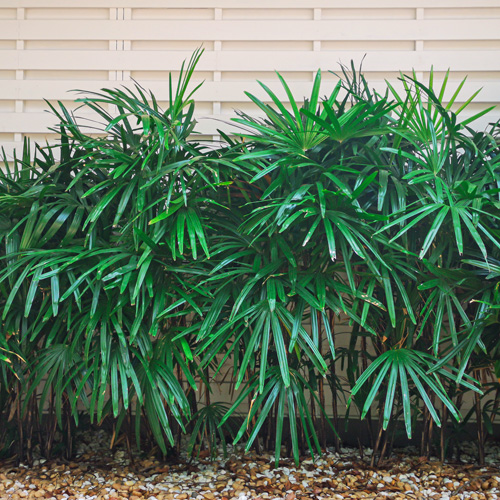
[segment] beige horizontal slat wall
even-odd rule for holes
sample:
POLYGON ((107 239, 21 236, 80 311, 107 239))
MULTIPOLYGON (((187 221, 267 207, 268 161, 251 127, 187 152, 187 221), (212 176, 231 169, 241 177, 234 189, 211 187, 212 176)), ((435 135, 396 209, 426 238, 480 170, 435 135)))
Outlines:
MULTIPOLYGON (((195 76, 196 81, 206 80, 197 94, 198 131, 205 136, 214 136, 219 128, 229 128, 219 120, 228 121, 236 109, 254 112, 244 90, 264 96, 255 80, 270 84, 285 101, 274 71, 281 71, 299 100, 309 94, 314 73, 317 69, 339 71, 339 62, 348 65, 352 59, 358 68, 364 56, 363 70, 370 84, 379 91, 384 90, 384 78, 397 83, 398 72, 415 70, 419 78, 426 79, 432 65, 439 81, 449 67, 454 86, 467 74, 468 80, 461 95, 462 101, 482 86, 484 88, 470 109, 476 111, 500 101, 500 0, 353 0, 253 0, 84 0, 0 0, 0 143, 10 155, 14 147, 20 147, 25 134, 41 141, 54 138, 46 129, 56 123, 43 100, 60 100, 71 108, 75 95, 67 92, 71 89, 95 90, 129 84, 133 78, 155 93, 159 101, 166 102, 168 72, 177 73, 181 64, 200 44, 206 49, 195 76)), ((325 95, 333 87, 335 76, 325 72, 322 91, 325 95)), ((481 121, 481 126, 500 118, 500 111, 495 111, 481 121)))

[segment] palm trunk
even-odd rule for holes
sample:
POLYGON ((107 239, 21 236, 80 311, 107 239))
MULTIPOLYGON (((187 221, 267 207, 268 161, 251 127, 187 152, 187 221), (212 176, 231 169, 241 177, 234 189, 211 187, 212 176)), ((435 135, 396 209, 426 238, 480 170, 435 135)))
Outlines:
POLYGON ((485 453, 484 444, 485 440, 484 429, 484 424, 482 416, 480 395, 476 392, 474 392, 475 402, 475 408, 477 424, 478 453, 478 459, 479 465, 483 466, 485 463, 485 453))
MULTIPOLYGON (((336 366, 334 358, 331 364, 331 374, 332 382, 331 386, 332 398, 332 402, 333 422, 335 430, 337 430, 339 426, 338 411, 338 396, 336 382, 336 366)), ((335 344, 335 317, 334 313, 332 310, 329 311, 330 329, 332 336, 333 341, 335 344)), ((337 432, 334 435, 334 444, 336 452, 340 454, 340 442, 337 432)), ((325 427, 325 434, 326 432, 326 425, 325 427)))
POLYGON ((71 458, 73 449, 72 428, 71 421, 71 409, 70 404, 68 399, 66 398, 63 404, 64 406, 66 434, 65 436, 66 446, 66 457, 68 460, 71 458))
POLYGON ((421 440, 420 450, 421 456, 429 457, 430 453, 430 443, 432 439, 433 421, 427 406, 424 405, 423 412, 423 420, 422 424, 423 426, 421 440))
MULTIPOLYGON (((366 415, 367 426, 368 430, 371 447, 375 450, 375 443, 372 422, 372 416, 371 409, 369 409, 366 415)), ((364 373, 368 367, 368 362, 366 354, 367 348, 367 344, 366 337, 362 336, 361 339, 361 354, 362 368, 364 373)))
POLYGON ((18 431, 18 461, 21 462, 23 461, 24 451, 24 438, 22 417, 21 410, 21 383, 19 382, 17 383, 16 408, 17 419, 18 431))
MULTIPOLYGON (((375 459, 378 452, 379 446, 380 448, 380 443, 385 432, 383 429, 383 413, 381 410, 379 413, 378 427, 378 431, 376 440, 373 446, 373 451, 371 459, 371 467, 375 467, 375 459)), ((380 457, 379 461, 380 463, 380 461, 382 457, 380 457)))
MULTIPOLYGON (((254 440, 253 447, 254 447, 257 454, 260 455, 261 453, 261 448, 259 440, 259 436, 254 440)), ((249 412, 252 406, 252 396, 251 392, 248 396, 248 402, 249 412)), ((247 368, 246 377, 247 375, 247 380, 249 380, 253 377, 253 373, 249 370, 247 368)), ((252 425, 254 426, 256 423, 257 419, 257 415, 255 415, 252 419, 252 425)))
POLYGON ((381 465, 386 455, 389 439, 389 432, 387 431, 383 431, 383 443, 378 462, 379 467, 381 465))
MULTIPOLYGON (((327 446, 326 425, 326 420, 323 411, 320 411, 320 441, 322 446, 325 451, 327 446)), ((325 409, 325 403, 324 382, 323 377, 320 377, 318 384, 318 392, 320 404, 323 410, 325 409)))
POLYGON ((272 424, 272 420, 273 408, 271 408, 270 413, 267 419, 267 432, 266 436, 265 447, 266 451, 270 451, 272 448, 272 428, 273 430, 272 424))
POLYGON ((446 457, 446 430, 447 418, 448 414, 447 407, 442 402, 442 418, 440 434, 440 448, 441 446, 440 454, 440 458, 441 462, 444 462, 446 457))
MULTIPOLYGON (((182 429, 181 429, 180 425, 177 424, 176 443, 176 450, 177 454, 180 454, 181 450, 182 429)), ((183 383, 183 377, 182 370, 180 364, 177 364, 177 379, 179 383, 182 390, 184 390, 183 383)))
POLYGON ((134 460, 132 452, 132 445, 131 447, 133 436, 132 413, 132 408, 130 404, 127 410, 127 415, 126 419, 127 425, 125 436, 126 436, 126 443, 127 451, 130 463, 133 464, 134 460))
POLYGON ((33 394, 30 399, 27 406, 26 423, 26 456, 28 464, 31 467, 33 464, 33 446, 34 414, 34 408, 36 404, 36 394, 33 394))

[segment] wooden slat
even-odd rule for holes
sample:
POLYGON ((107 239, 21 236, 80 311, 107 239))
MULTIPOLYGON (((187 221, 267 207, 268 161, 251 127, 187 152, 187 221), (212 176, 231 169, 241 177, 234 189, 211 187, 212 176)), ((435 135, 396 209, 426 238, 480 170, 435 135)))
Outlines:
MULTIPOLYGON (((237 132, 239 131, 230 124, 228 116, 213 115, 199 118, 199 122, 196 127, 197 132, 205 136, 214 136, 218 134, 218 129, 223 129, 229 133, 232 131, 237 132)), ((17 122, 17 124, 23 127, 27 131, 27 135, 34 134, 46 134, 46 126, 53 123, 45 115, 36 122, 37 127, 32 126, 26 127, 28 121, 17 122)), ((475 122, 476 129, 483 129, 487 128, 489 124, 496 122, 500 119, 500 111, 494 111, 475 122)), ((14 149, 20 151, 23 145, 22 141, 7 141, 0 144, 4 149, 8 158, 12 158, 14 149)), ((0 123, 0 133, 2 133, 4 128, 10 127, 2 127, 3 123, 0 123)), ((467 117, 467 113, 464 113, 463 117, 467 117)), ((33 123, 30 119, 29 124, 33 123)))
MULTIPOLYGON (((14 133, 20 130, 27 134, 42 134, 48 132, 48 128, 56 126, 58 121, 55 116, 47 112, 17 113, 7 112, 9 113, 2 113, 2 120, 0 123, 0 133, 14 133)), ((233 113, 218 115, 197 113, 196 117, 199 123, 196 130, 203 134, 217 134, 217 129, 221 129, 227 130, 233 113), (227 123, 225 125, 220 120, 227 123)), ((486 126, 490 122, 497 121, 500 117, 500 107, 488 114, 481 122, 482 126, 486 126)), ((85 118, 95 118, 95 115, 91 115, 86 113, 81 113, 82 120, 78 120, 83 126, 85 123, 85 118)), ((470 112, 464 111, 461 116, 465 117, 470 116, 470 112)), ((263 114, 255 111, 252 114, 259 116, 263 114)))
MULTIPOLYGON (((363 60, 363 71, 395 71, 413 69, 417 71, 427 71, 433 66, 436 71, 445 71, 451 67, 455 71, 481 71, 485 69, 485 63, 478 55, 477 49, 468 51, 432 51, 426 52, 392 51, 389 58, 387 51, 374 52, 348 51, 315 52, 309 51, 239 51, 205 52, 197 68, 200 71, 306 71, 315 71, 319 68, 328 69, 338 69, 338 61, 349 64, 352 59, 357 65, 363 60)), ((83 67, 87 70, 110 70, 174 71, 180 67, 183 61, 190 57, 191 52, 182 51, 170 52, 148 51, 77 51, 77 57, 74 51, 65 50, 39 51, 26 51, 4 50, 0 59, 0 70, 47 70, 47 60, 51 58, 50 70, 80 71, 83 67)), ((492 50, 487 52, 489 57, 488 71, 500 71, 500 50, 492 50)))
MULTIPOLYGON (((247 9, 250 7, 258 9, 279 8, 333 8, 357 8, 361 9, 372 8, 420 8, 447 7, 451 8, 460 7, 470 8, 489 7, 498 7, 498 0, 476 0, 472 2, 468 0, 427 0, 358 0, 354 2, 347 0, 312 0, 260 0, 214 0, 209 2, 205 0, 168 0, 168 7, 175 8, 205 8, 209 6, 215 8, 243 8, 247 9)), ((65 0, 3 0, 2 7, 9 7, 13 8, 22 7, 47 8, 68 7, 69 3, 65 0)), ((165 8, 166 4, 165 0, 114 0, 106 0, 105 6, 112 8, 139 8, 165 8)), ((88 8, 103 8, 103 0, 85 0, 84 4, 78 5, 79 7, 83 5, 88 8)))
MULTIPOLYGON (((98 91, 103 88, 126 87, 133 88, 134 84, 130 81, 111 82, 107 81, 36 81, 20 81, 13 80, 1 82, 2 98, 8 100, 40 101, 44 99, 51 101, 61 100, 70 101, 82 96, 77 92, 72 92, 71 89, 82 89, 87 92, 98 91)), ((196 91, 195 98, 196 102, 249 102, 244 93, 246 91, 263 98, 265 93, 256 81, 241 82, 215 82, 207 81, 196 91)), ((475 98, 475 102, 496 102, 500 95, 500 80, 485 82, 469 80, 465 84, 458 98, 458 102, 462 102, 475 92, 482 87, 479 95, 475 98)), ((152 91, 158 100, 166 100, 168 96, 167 81, 142 81, 142 86, 146 89, 152 91)), ((298 101, 310 94, 312 82, 289 82, 292 91, 298 101)), ((266 84, 286 103, 287 97, 279 82, 265 80, 266 84)), ((386 88, 385 82, 378 80, 372 80, 368 77, 369 86, 381 94, 386 88)), ((324 80, 321 89, 321 96, 326 94, 334 88, 335 81, 324 80)), ((448 89, 444 99, 450 98, 453 92, 458 86, 459 81, 453 79, 447 84, 448 89)), ((435 81, 435 87, 439 86, 439 81, 435 81)))
POLYGON ((497 40, 500 29, 500 19, 481 19, 480 22, 472 23, 467 19, 437 20, 358 20, 354 23, 346 20, 304 21, 289 20, 285 22, 278 20, 240 21, 192 20, 152 20, 144 21, 86 20, 75 22, 64 20, 25 20, 21 22, 8 20, 3 22, 0 39, 47 40, 100 40, 108 38, 114 40, 250 40, 364 40, 368 42, 373 40, 497 40))

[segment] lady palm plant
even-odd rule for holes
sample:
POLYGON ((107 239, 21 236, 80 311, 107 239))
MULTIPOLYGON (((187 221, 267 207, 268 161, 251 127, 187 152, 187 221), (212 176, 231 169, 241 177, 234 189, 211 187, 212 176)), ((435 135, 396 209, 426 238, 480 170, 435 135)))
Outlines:
MULTIPOLYGON (((295 355, 303 361, 303 346, 296 351, 296 338, 311 341, 316 349, 308 355, 320 375, 324 375, 323 353, 318 350, 323 333, 330 347, 329 357, 335 354, 329 313, 346 315, 356 326, 352 332, 370 336, 374 352, 373 362, 351 389, 354 397, 367 381, 371 381, 362 406, 362 416, 367 415, 380 393, 386 402, 380 405, 381 431, 386 429, 392 414, 398 386, 408 437, 419 405, 409 403, 416 397, 423 402, 428 413, 439 427, 440 419, 432 400, 439 399, 451 415, 460 418, 442 383, 449 378, 472 390, 479 391, 464 373, 470 353, 481 335, 486 308, 468 304, 490 293, 476 272, 463 259, 479 252, 485 262, 489 248, 499 247, 494 228, 498 221, 495 183, 498 145, 490 134, 472 134, 468 125, 482 113, 460 122, 451 108, 456 92, 448 105, 441 104, 447 81, 435 97, 432 78, 428 88, 405 76, 403 98, 391 87, 384 97, 373 94, 364 86, 349 89, 343 101, 338 99, 341 83, 319 104, 318 100, 320 77, 318 72, 310 98, 299 108, 284 80, 280 79, 292 104, 290 113, 267 87, 263 86, 273 106, 249 96, 267 116, 262 121, 243 115, 236 121, 245 127, 243 153, 233 160, 254 174, 246 191, 248 209, 239 231, 248 235, 249 248, 226 262, 234 269, 237 262, 245 281, 231 311, 230 322, 246 321, 241 337, 246 355, 239 366, 238 382, 243 379, 251 351, 258 344, 261 358, 259 365, 260 385, 249 379, 248 390, 255 390, 251 415, 257 411, 255 405, 262 405, 262 414, 267 414, 273 404, 282 413, 291 381, 295 355), (275 350, 276 385, 264 385, 270 360, 265 357, 275 350), (310 323, 310 330, 301 330, 305 322, 310 323), (263 261, 265 248, 270 256, 263 261)), ((307 415, 307 404, 287 402, 293 444, 298 439, 292 413, 296 404, 300 414, 307 415)), ((219 340, 227 329, 212 332, 210 343, 219 340)), ((276 436, 281 437, 283 420, 278 418, 276 436)), ((255 438, 255 431, 250 434, 249 445, 255 438)), ((309 432, 315 437, 314 425, 309 432)))
POLYGON ((424 409, 439 426, 441 421, 431 401, 436 396, 451 415, 459 416, 439 379, 449 378, 472 390, 479 391, 464 374, 472 350, 480 341, 488 311, 481 303, 491 295, 491 288, 467 262, 467 256, 480 255, 485 265, 488 253, 497 252, 498 201, 495 187, 498 165, 498 146, 491 134, 477 134, 467 126, 483 112, 460 122, 457 116, 463 108, 454 113, 450 109, 458 90, 446 107, 442 103, 447 77, 436 98, 431 72, 429 88, 411 78, 404 78, 404 96, 400 97, 391 86, 390 91, 398 103, 390 134, 374 154, 386 171, 373 195, 378 198, 378 209, 389 215, 385 221, 379 222, 375 235, 384 235, 387 239, 383 253, 391 269, 386 270, 383 283, 371 285, 377 296, 384 294, 387 313, 378 310, 376 316, 371 316, 379 325, 378 357, 358 381, 353 390, 353 394, 380 368, 364 404, 363 416, 373 403, 378 391, 385 392, 385 409, 383 413, 383 429, 387 429, 399 376, 403 410, 408 436, 412 435, 410 402, 412 386, 425 404, 424 409), (392 251, 391 245, 397 241, 404 248, 392 251), (390 192, 391 181, 395 188, 390 192), (377 294, 379 284, 382 288, 377 294))
POLYGON ((63 424, 63 408, 76 418, 81 407, 100 423, 107 414, 118 419, 118 426, 130 415, 129 408, 134 408, 138 442, 141 416, 145 415, 152 433, 162 452, 166 451, 165 436, 172 445, 171 419, 183 428, 191 410, 176 372, 179 366, 187 383, 195 389, 192 343, 184 335, 202 312, 209 294, 197 277, 204 272, 195 262, 209 256, 206 235, 207 207, 213 204, 212 194, 219 189, 219 165, 198 144, 187 142, 194 129, 193 107, 187 87, 200 52, 194 54, 175 91, 171 83, 170 106, 165 111, 137 85, 135 91, 109 90, 79 99, 83 106, 92 109, 100 120, 90 130, 61 105, 52 108, 59 119, 60 144, 54 147, 38 148, 34 161, 15 162, 16 171, 3 176, 3 220, 4 266, 0 277, 4 291, 3 324, 5 333, 15 335, 26 354, 24 410, 33 397, 38 397, 40 417, 52 397, 59 426, 63 424), (120 113, 114 117, 105 110, 111 105, 120 113))
MULTIPOLYGON (((314 457, 325 445, 331 411, 325 406, 325 379, 332 388, 334 423, 337 419, 337 399, 345 396, 335 356, 348 360, 347 375, 352 397, 362 417, 378 410, 380 425, 373 446, 386 448, 385 428, 401 415, 409 437, 415 420, 423 415, 424 422, 445 420, 439 405, 458 420, 459 412, 446 389, 459 383, 463 390, 479 391, 469 369, 469 359, 490 338, 496 301, 493 258, 498 257, 498 143, 493 133, 475 133, 470 127, 474 117, 460 121, 451 103, 443 105, 444 91, 403 76, 403 94, 390 87, 384 97, 371 92, 360 74, 345 84, 341 80, 327 97, 320 99, 321 72, 317 72, 310 97, 298 104, 283 77, 278 76, 291 104, 288 109, 265 84, 269 104, 248 94, 264 116, 260 119, 241 113, 236 121, 243 131, 215 150, 193 141, 195 122, 190 79, 200 55, 198 50, 184 69, 176 87, 169 81, 170 97, 166 111, 137 83, 133 89, 106 89, 77 99, 82 107, 93 112, 97 120, 85 123, 60 104, 50 107, 59 119, 59 145, 35 148, 34 160, 28 149, 0 174, 0 297, 2 308, 2 382, 22 432, 36 425, 65 428, 69 453, 71 429, 82 411, 99 423, 112 418, 116 433, 136 428, 136 443, 148 434, 164 454, 175 441, 175 431, 191 430, 190 451, 205 443, 214 456, 216 431, 224 444, 230 435, 260 449, 262 435, 279 460, 284 434, 290 434, 290 450, 296 461, 307 448, 314 457), (228 366, 238 393, 230 408, 209 399, 210 387, 228 366), (336 325, 346 321, 352 329, 349 347, 336 347, 336 325), (246 418, 233 433, 233 419, 247 401, 246 418), (204 387, 205 403, 192 396, 200 385, 204 387), (53 417, 36 424, 47 411, 53 417)), ((49 453, 53 437, 43 445, 49 453)))

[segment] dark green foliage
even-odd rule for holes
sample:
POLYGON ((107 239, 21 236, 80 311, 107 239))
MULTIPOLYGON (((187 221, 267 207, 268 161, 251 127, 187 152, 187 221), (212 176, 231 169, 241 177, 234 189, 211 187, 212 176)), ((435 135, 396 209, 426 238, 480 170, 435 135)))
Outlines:
MULTIPOLYGON (((443 102, 447 80, 439 89, 402 75, 403 91, 399 94, 390 84, 384 97, 371 92, 362 75, 346 73, 327 98, 320 98, 321 72, 317 73, 310 97, 298 104, 283 78, 278 76, 291 104, 288 109, 265 84, 269 104, 248 94, 264 116, 258 119, 241 113, 235 121, 245 130, 216 149, 196 141, 190 78, 201 53, 197 52, 183 71, 175 89, 171 80, 169 108, 161 110, 153 96, 136 83, 134 90, 105 89, 77 100, 98 115, 100 122, 82 123, 61 104, 50 107, 59 119, 59 145, 25 147, 22 158, 7 163, 0 175, 0 300, 2 307, 1 366, 3 411, 16 416, 20 431, 43 425, 54 435, 55 423, 68 434, 82 411, 94 422, 115 421, 115 434, 134 432, 140 447, 144 428, 163 453, 176 444, 176 433, 191 430, 190 453, 205 446, 214 457, 218 437, 226 450, 226 437, 260 448, 259 436, 280 455, 284 432, 290 435, 291 451, 296 461, 307 448, 313 456, 321 452, 328 427, 335 430, 337 416, 325 408, 325 380, 335 400, 353 400, 362 417, 373 412, 380 414, 380 433, 373 443, 376 450, 389 423, 403 418, 408 436, 416 419, 443 424, 448 414, 460 421, 458 398, 468 391, 480 394, 479 374, 485 391, 498 394, 498 384, 487 385, 486 373, 499 373, 498 296, 499 257, 500 159, 495 125, 487 132, 475 132, 469 125, 483 113, 460 121, 461 110, 451 110, 462 83, 447 104, 443 102), (232 406, 210 401, 208 390, 224 373, 239 391, 232 406), (349 323, 352 337, 348 348, 336 346, 336 323, 349 323), (235 431, 232 419, 247 401, 250 409, 235 431), (195 391, 205 385, 206 404, 199 408, 195 391), (342 385, 341 367, 350 386, 342 385)), ((498 406, 495 401, 479 407, 488 432, 492 432, 498 406)))

